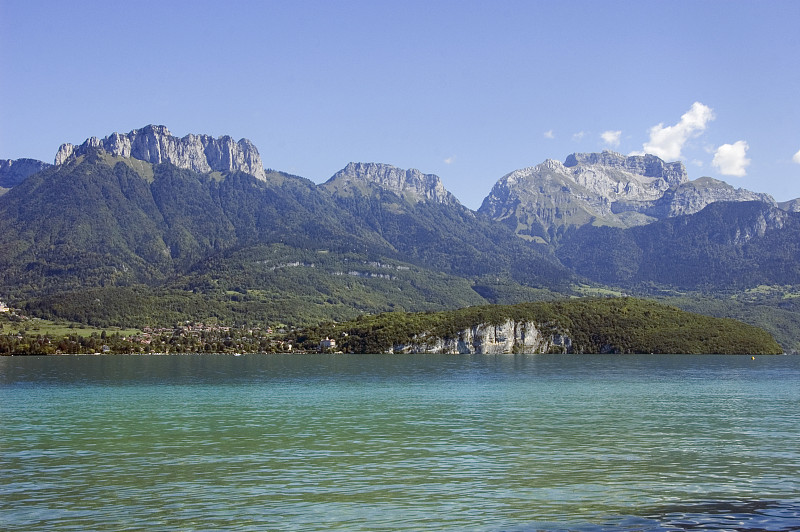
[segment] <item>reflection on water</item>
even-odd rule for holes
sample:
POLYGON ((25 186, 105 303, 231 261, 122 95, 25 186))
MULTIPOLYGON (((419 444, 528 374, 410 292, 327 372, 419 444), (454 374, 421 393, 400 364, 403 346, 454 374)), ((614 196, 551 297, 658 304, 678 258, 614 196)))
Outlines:
POLYGON ((288 529, 615 530, 790 530, 799 528, 800 357, 594 356, 393 356, 189 355, 25 358, 0 358, 0 528, 5 530, 52 529, 288 529))

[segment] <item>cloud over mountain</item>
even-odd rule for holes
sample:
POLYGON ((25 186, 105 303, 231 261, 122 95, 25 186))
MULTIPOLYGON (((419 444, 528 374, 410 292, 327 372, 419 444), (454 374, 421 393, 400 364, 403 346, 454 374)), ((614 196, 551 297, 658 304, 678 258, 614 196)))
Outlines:
POLYGON ((749 148, 748 142, 741 140, 731 144, 724 144, 717 148, 712 163, 723 175, 739 177, 744 177, 746 174, 746 167, 750 164, 751 160, 746 157, 746 152, 749 148))
POLYGON ((616 148, 619 144, 622 131, 618 130, 609 130, 601 133, 601 139, 608 145, 616 148))
POLYGON ((689 110, 681 116, 681 120, 677 124, 670 126, 664 126, 663 122, 651 128, 649 141, 644 144, 642 152, 634 153, 639 154, 645 153, 655 155, 665 160, 673 160, 680 159, 682 149, 688 140, 701 134, 706 128, 708 123, 715 118, 713 111, 710 107, 696 101, 689 110))

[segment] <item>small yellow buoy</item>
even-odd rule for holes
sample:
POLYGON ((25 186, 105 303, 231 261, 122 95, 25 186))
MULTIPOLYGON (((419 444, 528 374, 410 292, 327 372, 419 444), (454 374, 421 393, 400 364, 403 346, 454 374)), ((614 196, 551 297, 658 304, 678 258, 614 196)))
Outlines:
POLYGON ((753 356, 752 355, 751 360, 755 360, 755 357, 753 356))

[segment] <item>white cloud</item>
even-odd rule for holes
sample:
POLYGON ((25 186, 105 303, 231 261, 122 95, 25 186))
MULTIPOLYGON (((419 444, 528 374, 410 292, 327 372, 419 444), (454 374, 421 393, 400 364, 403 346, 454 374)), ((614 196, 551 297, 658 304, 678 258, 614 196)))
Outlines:
POLYGON ((455 161, 455 156, 452 156, 445 158, 443 162, 446 164, 450 165, 451 164, 455 161))
POLYGON ((604 132, 600 135, 603 141, 608 145, 613 147, 617 147, 620 143, 620 139, 622 131, 615 131, 609 130, 604 132))
POLYGON ((795 163, 800 164, 800 150, 798 150, 798 152, 794 154, 794 155, 792 159, 795 163))
POLYGON ((746 141, 741 140, 731 144, 722 144, 716 151, 712 163, 723 175, 742 177, 746 175, 746 167, 750 164, 751 160, 746 157, 746 151, 750 148, 746 141))
POLYGON ((680 122, 672 126, 664 126, 662 122, 650 129, 650 140, 643 145, 643 151, 669 161, 680 159, 682 148, 689 139, 697 136, 704 131, 708 123, 715 118, 712 109, 699 102, 694 102, 689 111, 682 115, 680 122))
POLYGON ((579 141, 586 135, 585 131, 580 131, 580 132, 573 134, 572 139, 575 141, 579 141))
POLYGON ((554 131, 551 128, 551 130, 544 132, 544 137, 548 139, 554 139, 555 137, 554 131))

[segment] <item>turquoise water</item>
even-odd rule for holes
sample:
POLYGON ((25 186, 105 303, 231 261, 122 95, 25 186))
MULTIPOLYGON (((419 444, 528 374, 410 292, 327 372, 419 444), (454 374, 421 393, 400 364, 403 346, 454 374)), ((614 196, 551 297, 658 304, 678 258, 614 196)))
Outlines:
POLYGON ((370 355, 176 355, 164 356, 0 357, 0 530, 618 530, 800 530, 800 357, 626 356, 508 355, 500 356, 370 355))

